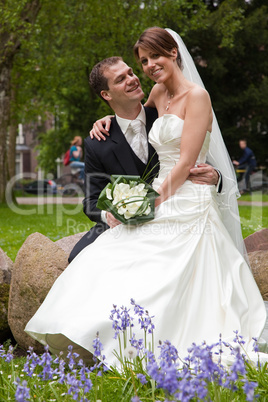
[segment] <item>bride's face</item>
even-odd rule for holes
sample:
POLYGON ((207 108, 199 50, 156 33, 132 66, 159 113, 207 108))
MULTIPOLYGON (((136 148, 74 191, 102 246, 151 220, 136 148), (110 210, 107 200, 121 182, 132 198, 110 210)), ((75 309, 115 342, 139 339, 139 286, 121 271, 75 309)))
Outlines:
POLYGON ((158 83, 162 83, 166 81, 174 71, 174 60, 176 60, 177 53, 175 49, 172 52, 170 57, 163 56, 159 54, 152 50, 145 49, 141 47, 139 49, 139 58, 144 72, 149 78, 158 83))

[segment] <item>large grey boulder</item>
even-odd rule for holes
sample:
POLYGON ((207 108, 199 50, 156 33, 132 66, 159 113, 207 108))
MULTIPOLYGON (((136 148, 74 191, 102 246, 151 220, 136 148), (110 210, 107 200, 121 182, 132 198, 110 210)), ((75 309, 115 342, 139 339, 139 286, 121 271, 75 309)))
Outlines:
POLYGON ((246 238, 244 240, 245 245, 247 250, 251 268, 256 282, 258 286, 264 300, 268 302, 268 229, 263 229, 250 235, 246 238))
POLYGON ((27 349, 31 345, 37 353, 43 352, 43 346, 26 334, 24 330, 27 323, 37 310, 44 300, 53 283, 64 270, 68 264, 68 254, 63 249, 43 235, 39 233, 34 233, 27 238, 18 253, 14 264, 11 282, 9 299, 8 314, 8 322, 15 340, 22 348, 27 349))
POLYGON ((8 323, 8 303, 11 275, 13 266, 13 262, 0 247, 0 343, 2 343, 11 336, 11 332, 8 323))
POLYGON ((267 228, 258 231, 250 235, 246 238, 244 240, 245 245, 248 253, 250 253, 259 250, 268 250, 268 230, 267 228))
POLYGON ((81 232, 83 233, 79 233, 69 236, 65 237, 56 241, 55 244, 56 244, 60 247, 69 255, 75 245, 87 232, 81 232))
POLYGON ((253 275, 258 286, 261 294, 264 300, 268 302, 268 250, 257 250, 259 251, 255 251, 248 254, 251 268, 252 270, 253 275))
POLYGON ((0 248, 0 283, 5 283, 10 284, 11 280, 11 276, 12 272, 13 264, 12 260, 8 257, 6 253, 0 248))

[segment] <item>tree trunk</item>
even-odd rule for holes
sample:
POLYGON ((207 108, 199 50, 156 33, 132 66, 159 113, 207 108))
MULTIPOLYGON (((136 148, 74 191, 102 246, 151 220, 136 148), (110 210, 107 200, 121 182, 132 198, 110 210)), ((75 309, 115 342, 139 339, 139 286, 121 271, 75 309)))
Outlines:
POLYGON ((11 82, 11 76, 13 61, 16 54, 20 51, 21 43, 21 37, 30 36, 29 24, 34 25, 36 19, 41 7, 40 0, 34 0, 30 1, 27 1, 19 16, 22 24, 19 24, 17 33, 14 29, 10 32, 6 29, 0 30, 0 202, 5 203, 5 190, 10 172, 12 178, 15 168, 15 143, 16 139, 14 131, 11 128, 10 139, 10 148, 8 151, 8 130, 10 121, 11 105, 10 94, 11 82), (24 33, 22 27, 26 21, 24 33), (8 158, 10 158, 8 164, 8 158))
POLYGON ((16 89, 13 84, 11 88, 11 115, 8 136, 8 178, 9 180, 13 178, 14 177, 16 173, 15 169, 16 151, 16 140, 18 129, 18 118, 15 106, 16 104, 16 89))
POLYGON ((7 169, 7 134, 9 122, 10 114, 10 86, 11 76, 12 62, 8 63, 10 64, 5 63, 0 66, 0 202, 3 203, 5 202, 5 192, 8 174, 7 169))

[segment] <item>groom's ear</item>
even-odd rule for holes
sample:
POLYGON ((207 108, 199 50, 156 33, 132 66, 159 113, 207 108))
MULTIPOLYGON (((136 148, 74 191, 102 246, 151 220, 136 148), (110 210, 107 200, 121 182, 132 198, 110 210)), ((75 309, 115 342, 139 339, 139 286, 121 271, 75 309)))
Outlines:
POLYGON ((100 91, 102 92, 100 93, 103 99, 109 102, 112 98, 111 97, 109 93, 110 92, 106 90, 102 90, 104 91, 100 91))

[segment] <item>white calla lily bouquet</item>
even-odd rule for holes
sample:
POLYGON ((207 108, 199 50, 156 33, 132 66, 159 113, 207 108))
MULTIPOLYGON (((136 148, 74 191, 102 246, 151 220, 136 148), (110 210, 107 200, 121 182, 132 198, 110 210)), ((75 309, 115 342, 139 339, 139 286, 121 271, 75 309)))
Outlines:
POLYGON ((112 213, 114 217, 124 224, 128 224, 137 225, 154 219, 155 200, 159 195, 151 186, 138 176, 111 175, 111 181, 102 191, 97 202, 97 206, 99 209, 108 211, 112 213))

